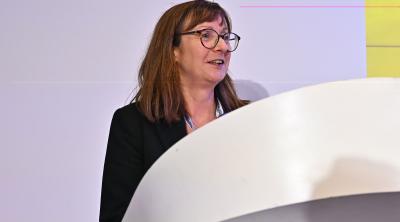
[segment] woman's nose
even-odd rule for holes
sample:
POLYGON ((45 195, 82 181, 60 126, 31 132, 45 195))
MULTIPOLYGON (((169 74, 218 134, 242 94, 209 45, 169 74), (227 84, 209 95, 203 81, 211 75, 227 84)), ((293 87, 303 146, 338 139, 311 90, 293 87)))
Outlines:
POLYGON ((214 49, 218 51, 228 52, 228 51, 230 48, 228 43, 220 36, 219 35, 219 40, 215 48, 214 49))

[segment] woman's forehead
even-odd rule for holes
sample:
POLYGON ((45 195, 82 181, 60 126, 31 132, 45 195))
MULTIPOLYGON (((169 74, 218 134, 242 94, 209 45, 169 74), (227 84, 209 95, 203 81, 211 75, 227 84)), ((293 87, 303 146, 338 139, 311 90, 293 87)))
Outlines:
POLYGON ((195 29, 215 28, 217 28, 222 31, 228 31, 228 28, 226 23, 224 19, 220 16, 218 18, 212 21, 207 22, 203 22, 199 24, 198 24, 193 28, 195 29))

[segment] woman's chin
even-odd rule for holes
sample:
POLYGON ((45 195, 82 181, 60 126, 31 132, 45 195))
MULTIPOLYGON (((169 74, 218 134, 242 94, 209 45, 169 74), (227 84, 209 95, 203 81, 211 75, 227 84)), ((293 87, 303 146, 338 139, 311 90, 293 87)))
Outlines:
POLYGON ((209 77, 209 82, 211 82, 215 85, 216 85, 220 82, 225 78, 226 72, 214 72, 216 73, 212 73, 209 77))

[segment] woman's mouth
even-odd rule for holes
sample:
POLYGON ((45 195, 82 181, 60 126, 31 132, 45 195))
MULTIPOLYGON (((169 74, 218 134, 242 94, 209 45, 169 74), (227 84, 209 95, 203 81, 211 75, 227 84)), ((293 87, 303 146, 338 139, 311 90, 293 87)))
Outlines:
POLYGON ((214 59, 216 60, 212 60, 207 63, 209 63, 215 65, 223 65, 225 63, 224 60, 220 59, 214 59))

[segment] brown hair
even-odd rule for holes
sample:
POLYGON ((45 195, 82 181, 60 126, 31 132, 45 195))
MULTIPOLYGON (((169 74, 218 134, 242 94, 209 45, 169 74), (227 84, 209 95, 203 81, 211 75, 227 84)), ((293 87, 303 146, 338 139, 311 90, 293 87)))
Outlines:
MULTIPOLYGON (((139 89, 132 102, 136 101, 138 107, 148 120, 152 122, 158 121, 163 119, 169 123, 179 120, 185 113, 184 100, 181 91, 179 73, 173 52, 174 47, 180 46, 180 36, 176 34, 183 31, 184 24, 188 31, 197 25, 204 22, 210 22, 221 16, 231 32, 231 21, 228 15, 224 9, 216 3, 210 2, 203 0, 196 0, 175 5, 164 13, 159 20, 155 28, 146 54, 140 67, 138 78, 139 89)), ((225 112, 229 112, 246 104, 247 102, 240 100, 235 91, 231 78, 227 73, 225 77, 215 88, 215 96, 220 100, 225 112)))

